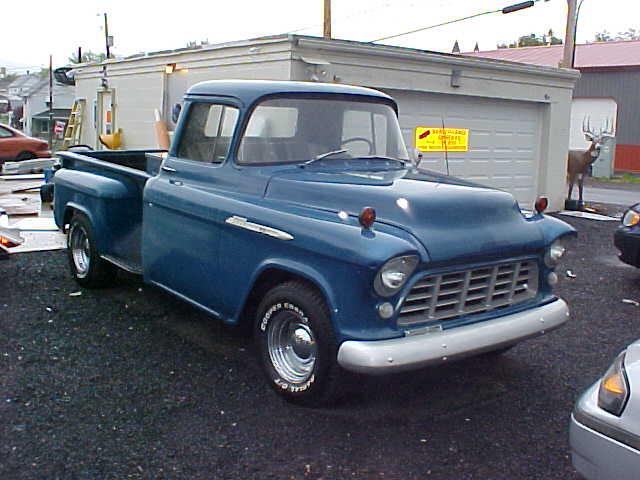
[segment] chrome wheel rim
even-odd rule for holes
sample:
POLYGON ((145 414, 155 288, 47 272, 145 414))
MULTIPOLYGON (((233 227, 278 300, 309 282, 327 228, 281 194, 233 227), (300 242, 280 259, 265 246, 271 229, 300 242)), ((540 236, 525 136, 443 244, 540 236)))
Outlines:
POLYGON ((74 226, 70 234, 69 244, 76 273, 79 278, 84 278, 87 274, 89 270, 90 260, 90 246, 88 237, 83 227, 79 226, 74 226))
POLYGON ((291 312, 281 312, 273 317, 269 323, 267 335, 268 349, 271 362, 278 375, 284 380, 293 384, 300 384, 306 382, 312 376, 316 362, 317 348, 316 342, 313 332, 308 325, 303 322, 300 316, 291 312))

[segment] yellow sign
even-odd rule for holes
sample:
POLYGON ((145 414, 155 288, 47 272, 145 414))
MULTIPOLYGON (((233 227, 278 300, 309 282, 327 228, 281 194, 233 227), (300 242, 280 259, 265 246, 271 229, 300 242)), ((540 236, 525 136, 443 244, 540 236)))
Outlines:
POLYGON ((416 127, 415 132, 415 145, 418 150, 424 152, 441 152, 445 151, 452 152, 466 152, 469 148, 469 129, 446 128, 430 127, 416 127))

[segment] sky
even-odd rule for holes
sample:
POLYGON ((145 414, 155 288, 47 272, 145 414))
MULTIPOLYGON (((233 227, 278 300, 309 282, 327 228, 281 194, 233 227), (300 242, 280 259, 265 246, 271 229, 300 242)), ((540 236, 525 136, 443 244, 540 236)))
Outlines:
MULTIPOLYGON (((65 65, 78 46, 96 52, 104 52, 103 12, 108 12, 109 31, 114 37, 113 53, 122 57, 136 53, 184 47, 190 41, 217 43, 289 32, 320 36, 322 32, 323 0, 222 0, 154 2, 129 0, 66 0, 55 2, 48 0, 2 0, 1 16, 12 20, 0 22, 0 66, 6 66, 9 73, 29 69, 36 71, 48 64, 49 54, 53 55, 54 67, 65 65)), ((522 0, 332 0, 333 38, 363 41, 369 41, 485 11, 499 9, 522 0)), ((533 33, 542 34, 552 29, 555 35, 564 38, 567 5, 565 0, 539 0, 532 8, 506 15, 497 13, 385 41, 381 43, 415 48, 450 52, 456 39, 463 51, 471 51, 477 41, 481 50, 494 49, 498 43, 513 41, 522 35, 533 33)), ((640 29, 640 3, 636 0, 584 0, 580 13, 577 39, 579 43, 592 40, 597 32, 605 30, 614 33, 632 28, 640 29)))

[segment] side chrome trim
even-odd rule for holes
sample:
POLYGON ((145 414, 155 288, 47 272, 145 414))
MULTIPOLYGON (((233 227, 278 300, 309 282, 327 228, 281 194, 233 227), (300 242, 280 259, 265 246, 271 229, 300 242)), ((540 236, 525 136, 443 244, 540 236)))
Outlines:
POLYGON ((513 345, 525 339, 543 334, 560 326, 568 320, 569 312, 566 303, 559 298, 549 304, 489 320, 445 330, 385 340, 369 341, 348 340, 342 343, 338 352, 338 363, 347 370, 359 373, 376 374, 413 369, 428 365, 447 363, 456 359, 498 349, 505 346, 513 345))
POLYGON ((277 229, 248 221, 246 218, 234 215, 234 216, 229 217, 224 221, 227 223, 241 228, 273 237, 282 240, 288 241, 294 238, 291 234, 277 229))

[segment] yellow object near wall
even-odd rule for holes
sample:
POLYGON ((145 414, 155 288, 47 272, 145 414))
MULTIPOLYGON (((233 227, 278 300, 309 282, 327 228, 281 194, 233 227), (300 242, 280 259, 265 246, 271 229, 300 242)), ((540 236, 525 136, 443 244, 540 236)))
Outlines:
POLYGON ((118 129, 115 133, 111 134, 101 134, 99 137, 100 142, 109 149, 114 150, 119 149, 122 145, 122 129, 118 129))
POLYGON ((469 129, 431 127, 423 126, 415 127, 415 147, 422 152, 467 152, 469 149, 469 129))

